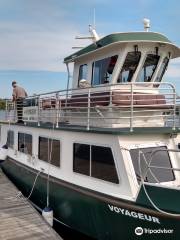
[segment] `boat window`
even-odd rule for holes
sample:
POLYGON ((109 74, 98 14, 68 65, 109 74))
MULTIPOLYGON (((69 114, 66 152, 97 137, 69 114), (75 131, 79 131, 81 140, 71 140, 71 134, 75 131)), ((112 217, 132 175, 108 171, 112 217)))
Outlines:
POLYGON ((90 176, 90 145, 85 144, 81 144, 75 143, 73 146, 73 153, 74 157, 73 164, 73 168, 74 172, 77 172, 86 175, 90 176))
POLYGON ((160 82, 161 81, 164 74, 167 68, 169 62, 169 58, 167 57, 165 57, 162 64, 161 65, 158 75, 158 76, 155 81, 158 82, 160 82))
POLYGON ((48 162, 53 165, 57 166, 58 168, 60 165, 60 141, 58 140, 42 137, 39 137, 39 151, 38 158, 41 160, 48 162))
POLYGON ((92 74, 92 85, 98 85, 102 84, 109 83, 111 82, 112 78, 113 71, 118 57, 117 55, 110 57, 100 60, 97 61, 93 63, 92 74))
POLYGON ((148 54, 144 63, 143 68, 142 68, 139 76, 137 80, 139 82, 150 82, 155 71, 157 67, 157 66, 160 56, 153 54, 148 54))
POLYGON ((7 132, 7 147, 12 148, 14 147, 14 131, 10 130, 7 132))
POLYGON ((20 133, 19 131, 18 136, 18 151, 22 152, 26 154, 32 155, 32 135, 24 133, 20 133))
POLYGON ((87 64, 82 64, 84 65, 80 65, 79 70, 78 85, 79 87, 79 81, 83 79, 87 80, 87 75, 88 69, 87 64))
POLYGON ((140 182, 140 176, 143 176, 145 181, 148 182, 154 183, 163 182, 173 181, 175 179, 174 175, 173 170, 169 169, 162 169, 165 168, 172 168, 172 167, 169 155, 165 146, 161 147, 142 148, 136 149, 132 149, 131 148, 130 153, 138 182, 139 180, 140 182), (139 164, 139 152, 141 152, 144 154, 140 154, 140 161, 141 171, 140 173, 139 164), (148 168, 148 165, 153 166, 155 167, 148 168))
POLYGON ((114 183, 119 183, 119 179, 118 178, 116 169, 112 152, 111 148, 99 146, 91 145, 84 144, 74 143, 73 164, 73 171, 76 172, 89 176, 107 181, 114 183))
POLYGON ((133 51, 134 52, 129 52, 127 55, 124 63, 119 76, 117 82, 130 82, 133 76, 133 75, 135 72, 140 60, 141 54, 141 52, 137 52, 133 51))
POLYGON ((97 178, 107 181, 115 183, 119 183, 119 182, 115 166, 114 161, 114 160, 111 148, 98 146, 91 146, 91 161, 92 161, 91 165, 92 167, 91 172, 91 176, 97 178))

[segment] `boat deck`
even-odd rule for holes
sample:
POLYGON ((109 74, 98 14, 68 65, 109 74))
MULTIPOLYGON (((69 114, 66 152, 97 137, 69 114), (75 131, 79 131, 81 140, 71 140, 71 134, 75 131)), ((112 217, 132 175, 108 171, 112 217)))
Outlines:
POLYGON ((10 181, 0 169, 0 240, 17 240, 24 239, 29 240, 27 239, 34 240, 45 240, 49 239, 54 240, 63 240, 50 226, 41 216, 31 205, 24 197, 19 197, 21 198, 16 197, 18 194, 18 190, 10 181))
POLYGON ((166 126, 167 127, 134 127, 132 132, 129 128, 107 128, 101 127, 103 128, 97 127, 91 127, 88 129, 84 126, 72 125, 64 124, 60 123, 58 127, 56 127, 51 123, 41 123, 39 127, 37 124, 38 123, 28 123, 22 124, 14 123, 10 123, 6 121, 0 121, 0 124, 3 124, 15 126, 28 127, 44 129, 52 129, 62 131, 80 132, 93 133, 105 134, 122 135, 128 135, 147 134, 153 134, 157 133, 162 134, 175 134, 180 133, 180 128, 178 127, 174 128, 166 126))

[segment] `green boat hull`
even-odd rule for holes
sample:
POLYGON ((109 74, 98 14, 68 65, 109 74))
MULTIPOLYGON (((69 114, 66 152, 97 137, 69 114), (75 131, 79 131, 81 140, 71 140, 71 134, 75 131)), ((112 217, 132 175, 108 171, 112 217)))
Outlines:
MULTIPOLYGON (((54 212, 54 217, 64 224, 95 239, 106 240, 155 239, 179 239, 180 233, 180 217, 173 217, 160 213, 152 208, 145 198, 144 192, 140 191, 140 197, 138 198, 136 203, 115 198, 87 189, 83 188, 61 180, 50 177, 50 187, 49 198, 50 206, 54 212), (138 227, 140 227, 144 230, 142 235, 137 235, 134 230, 138 227), (148 233, 144 231, 161 230, 161 233, 148 233), (163 233, 164 229, 169 230, 173 230, 173 232, 163 233)), ((8 158, 2 163, 2 169, 15 184, 25 196, 28 196, 32 188, 34 180, 38 172, 12 159, 8 158)), ((33 192, 31 196, 31 201, 42 209, 46 206, 47 194, 47 177, 45 174, 41 173, 38 178, 33 192)), ((180 200, 179 202, 179 210, 180 208, 180 200)))

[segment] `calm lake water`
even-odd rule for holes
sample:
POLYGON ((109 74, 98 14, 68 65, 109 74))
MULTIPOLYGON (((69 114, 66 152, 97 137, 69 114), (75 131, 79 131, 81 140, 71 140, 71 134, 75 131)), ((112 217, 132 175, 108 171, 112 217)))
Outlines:
POLYGON ((5 111, 1 110, 0 111, 0 120, 5 120, 5 111))
POLYGON ((59 235, 64 239, 62 240, 76 240, 74 239, 81 240, 95 240, 84 235, 66 227, 65 226, 58 223, 57 225, 55 224, 54 223, 54 228, 59 235))

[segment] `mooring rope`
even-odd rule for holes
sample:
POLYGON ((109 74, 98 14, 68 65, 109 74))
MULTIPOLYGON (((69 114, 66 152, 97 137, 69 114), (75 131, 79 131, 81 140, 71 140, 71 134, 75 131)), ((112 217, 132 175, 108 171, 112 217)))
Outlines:
POLYGON ((2 198, 6 200, 11 200, 19 198, 23 198, 22 197, 27 200, 29 200, 32 195, 33 192, 38 178, 39 176, 42 172, 42 170, 39 170, 36 175, 35 179, 34 179, 32 187, 30 192, 28 196, 26 197, 23 195, 21 191, 18 191, 16 195, 12 197, 2 198))
POLYGON ((37 173, 34 181, 29 195, 27 195, 29 196, 25 198, 30 199, 31 196, 34 190, 37 180, 39 176, 42 171, 43 170, 39 170, 38 173, 37 173))

